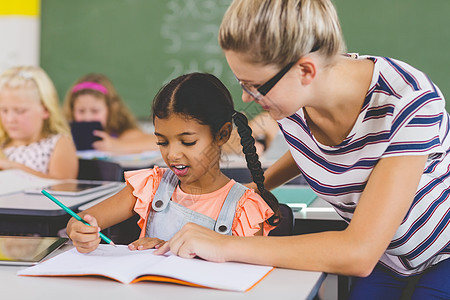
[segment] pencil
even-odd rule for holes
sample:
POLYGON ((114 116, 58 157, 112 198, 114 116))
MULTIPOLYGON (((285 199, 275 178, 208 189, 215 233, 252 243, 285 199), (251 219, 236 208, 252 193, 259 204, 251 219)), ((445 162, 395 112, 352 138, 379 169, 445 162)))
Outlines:
MULTIPOLYGON (((46 191, 42 189, 41 193, 51 200, 56 204, 59 206, 66 212, 73 217, 79 221, 80 221, 89 226, 91 226, 91 224, 90 224, 84 220, 78 215, 69 208, 62 203, 46 191)), ((99 232, 100 237, 107 243, 112 245, 115 246, 114 242, 101 232, 99 232)))

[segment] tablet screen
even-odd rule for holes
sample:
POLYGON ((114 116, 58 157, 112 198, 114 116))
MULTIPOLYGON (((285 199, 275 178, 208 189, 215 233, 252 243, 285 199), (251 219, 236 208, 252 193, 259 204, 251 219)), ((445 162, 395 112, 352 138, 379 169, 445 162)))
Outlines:
POLYGON ((104 130, 100 122, 73 122, 70 124, 72 136, 76 146, 76 150, 86 150, 93 149, 92 143, 101 139, 93 134, 93 130, 104 130))
MULTIPOLYGON (((112 189, 120 185, 120 183, 116 182, 99 181, 75 180, 73 181, 66 181, 58 183, 43 187, 46 191, 55 196, 80 196, 91 193, 97 192, 103 190, 112 189)), ((24 192, 28 194, 41 194, 41 188, 34 189, 26 189, 24 192)))
POLYGON ((0 264, 17 265, 32 265, 37 263, 64 244, 69 239, 58 237, 36 237, 14 236, 0 236, 0 264))
POLYGON ((104 185, 106 184, 101 183, 87 183, 67 182, 62 182, 64 183, 55 184, 47 187, 46 190, 51 193, 65 192, 70 193, 75 193, 80 192, 91 189, 103 186, 104 185))

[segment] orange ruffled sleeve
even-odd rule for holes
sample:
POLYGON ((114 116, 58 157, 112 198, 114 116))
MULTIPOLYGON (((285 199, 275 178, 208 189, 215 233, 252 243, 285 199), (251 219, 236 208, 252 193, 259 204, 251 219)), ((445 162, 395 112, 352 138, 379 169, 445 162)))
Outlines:
POLYGON ((151 210, 151 204, 155 194, 165 170, 156 166, 152 169, 145 169, 125 172, 124 175, 126 181, 133 189, 133 194, 137 199, 134 207, 134 211, 141 217, 137 223, 141 229, 141 238, 145 233, 145 229, 144 227, 146 224, 150 208, 151 210))
POLYGON ((275 213, 272 210, 259 194, 258 194, 252 189, 248 189, 237 203, 235 216, 232 227, 232 234, 238 236, 252 236, 260 230, 260 223, 263 223, 263 235, 267 236, 270 231, 276 227, 272 226, 265 222, 268 219, 275 213))

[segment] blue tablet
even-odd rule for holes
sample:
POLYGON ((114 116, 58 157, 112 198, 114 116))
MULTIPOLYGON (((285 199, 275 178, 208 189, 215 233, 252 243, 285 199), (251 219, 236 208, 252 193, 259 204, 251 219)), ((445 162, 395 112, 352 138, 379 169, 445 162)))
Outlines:
POLYGON ((88 150, 93 149, 92 143, 101 139, 93 134, 93 130, 104 130, 100 122, 73 122, 70 124, 72 136, 77 150, 88 150))

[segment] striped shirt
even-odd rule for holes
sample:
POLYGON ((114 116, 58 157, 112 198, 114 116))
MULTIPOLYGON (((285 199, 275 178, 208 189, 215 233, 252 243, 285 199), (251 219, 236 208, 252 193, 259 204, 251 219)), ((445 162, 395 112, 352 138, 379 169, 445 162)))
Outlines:
POLYGON ((346 139, 338 146, 327 146, 319 143, 313 136, 308 126, 302 110, 278 122, 291 151, 293 157, 309 185, 320 197, 330 203, 344 220, 350 221, 369 177, 376 163, 382 158, 407 155, 428 155, 428 159, 413 202, 390 244, 380 260, 382 264, 401 276, 420 273, 430 266, 450 257, 450 188, 450 158, 449 115, 445 109, 445 101, 443 95, 425 74, 403 62, 389 58, 361 56, 357 59, 370 59, 374 61, 374 69, 371 84, 356 122, 346 139))

